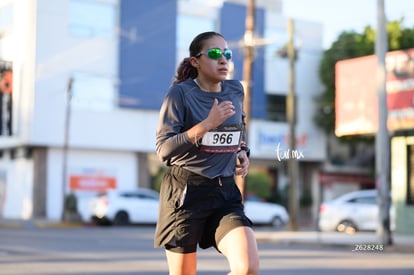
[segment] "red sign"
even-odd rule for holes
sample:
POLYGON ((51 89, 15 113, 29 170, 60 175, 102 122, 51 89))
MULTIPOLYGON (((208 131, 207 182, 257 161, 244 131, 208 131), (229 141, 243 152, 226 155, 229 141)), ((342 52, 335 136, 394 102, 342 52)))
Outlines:
POLYGON ((116 178, 108 176, 100 175, 71 175, 69 180, 70 190, 91 191, 99 191, 97 192, 105 191, 109 189, 116 189, 116 178))
MULTIPOLYGON (((370 55, 365 57, 350 59, 337 62, 335 67, 336 77, 336 97, 335 101, 336 113, 336 125, 335 132, 337 136, 353 135, 358 134, 372 134, 376 132, 378 128, 377 78, 377 60, 375 55, 370 55)), ((386 82, 388 113, 388 119, 387 123, 390 131, 406 129, 414 129, 414 49, 409 50, 388 52, 386 56, 386 67, 387 71, 386 82)))

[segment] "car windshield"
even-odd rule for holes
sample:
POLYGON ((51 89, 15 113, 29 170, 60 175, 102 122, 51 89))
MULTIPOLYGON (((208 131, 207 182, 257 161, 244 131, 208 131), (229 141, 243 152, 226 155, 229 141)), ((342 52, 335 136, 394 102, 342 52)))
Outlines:
POLYGON ((159 196, 159 195, 156 191, 150 190, 140 190, 136 191, 131 191, 123 192, 119 193, 119 196, 127 198, 132 198, 149 199, 154 199, 158 200, 159 196))
POLYGON ((372 196, 366 196, 362 197, 355 198, 348 200, 349 203, 353 203, 366 204, 376 204, 376 197, 372 196))

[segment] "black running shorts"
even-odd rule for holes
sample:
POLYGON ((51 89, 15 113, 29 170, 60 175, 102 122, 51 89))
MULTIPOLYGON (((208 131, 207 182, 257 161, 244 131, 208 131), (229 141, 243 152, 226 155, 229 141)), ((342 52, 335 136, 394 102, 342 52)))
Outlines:
POLYGON ((192 173, 182 168, 176 167, 172 167, 168 171, 163 180, 160 191, 160 201, 159 216, 155 234, 154 246, 159 247, 163 246, 169 250, 180 253, 191 253, 196 251, 198 245, 204 249, 213 246, 218 250, 217 245, 220 241, 228 232, 237 227, 244 226, 252 227, 252 223, 245 215, 240 191, 237 186, 233 177, 219 177, 211 179, 192 173))

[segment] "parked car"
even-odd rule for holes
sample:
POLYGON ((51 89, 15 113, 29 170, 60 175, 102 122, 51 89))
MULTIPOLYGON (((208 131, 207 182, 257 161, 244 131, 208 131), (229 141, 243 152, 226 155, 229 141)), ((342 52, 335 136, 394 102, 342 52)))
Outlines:
POLYGON ((158 217, 159 193, 154 190, 142 188, 129 191, 120 191, 116 190, 107 192, 99 195, 91 200, 89 204, 92 221, 99 225, 106 225, 110 224, 117 225, 140 224, 155 224, 158 217))
MULTIPOLYGON (((349 234, 353 234, 357 231, 375 231, 379 223, 379 209, 377 201, 378 193, 374 188, 369 190, 361 190, 352 192, 342 195, 335 199, 322 203, 319 210, 319 220, 318 224, 321 231, 333 231, 344 232, 349 234)), ((394 218, 393 207, 390 208, 391 224, 391 229, 394 228, 394 218)))
MULTIPOLYGON (((150 189, 140 188, 140 189, 129 191, 110 191, 99 195, 91 200, 89 204, 92 221, 99 225, 117 225, 140 224, 156 224, 158 215, 159 195, 156 191, 150 189)), ((277 204, 258 201, 247 200, 245 203, 245 210, 246 214, 252 221, 255 225, 271 225, 278 229, 289 222, 289 218, 288 213, 284 207, 277 204)))
POLYGON ((251 200, 247 199, 244 204, 245 206, 245 212, 251 221, 256 225, 270 225, 275 228, 279 228, 283 226, 289 222, 289 216, 287 212, 286 208, 281 205, 273 203, 259 201, 257 200, 251 200))

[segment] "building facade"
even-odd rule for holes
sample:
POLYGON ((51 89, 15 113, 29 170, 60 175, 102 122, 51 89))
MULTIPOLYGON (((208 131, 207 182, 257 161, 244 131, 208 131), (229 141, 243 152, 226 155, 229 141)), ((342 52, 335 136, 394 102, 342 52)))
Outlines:
MULTIPOLYGON (((139 186, 149 187, 151 175, 160 165, 155 156, 155 131, 158 120, 158 111, 179 62, 186 56, 189 44, 197 33, 209 30, 221 32, 226 38, 234 52, 232 77, 242 80, 243 62, 243 47, 241 42, 245 31, 246 1, 154 0, 0 0, 0 57, 3 79, 12 79, 9 86, 8 105, 1 119, 5 126, 0 138, 0 217, 29 219, 35 217, 44 217, 52 220, 61 218, 64 198, 70 193, 75 193, 78 198, 78 210, 87 219, 87 199, 99 192, 109 189, 130 189, 139 186)), ((289 126, 285 114, 285 99, 288 92, 288 61, 276 54, 288 41, 287 20, 282 14, 281 1, 257 1, 256 16, 256 35, 269 40, 256 48, 253 75, 249 137, 252 168, 264 169, 273 175, 277 188, 284 188, 288 183, 286 170, 289 126)), ((320 165, 326 158, 325 135, 314 126, 312 119, 314 108, 313 99, 322 89, 318 75, 318 68, 322 53, 322 24, 295 20, 295 38, 298 54, 296 64, 297 123, 296 127, 300 190, 309 189, 315 196, 319 195, 317 174, 320 165)))
POLYGON ((414 156, 414 137, 411 130, 403 135, 393 136, 391 139, 391 186, 392 200, 396 213, 396 221, 395 219, 396 227, 396 233, 403 234, 414 234, 414 156))

